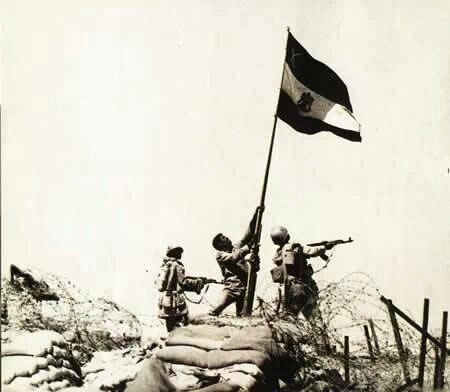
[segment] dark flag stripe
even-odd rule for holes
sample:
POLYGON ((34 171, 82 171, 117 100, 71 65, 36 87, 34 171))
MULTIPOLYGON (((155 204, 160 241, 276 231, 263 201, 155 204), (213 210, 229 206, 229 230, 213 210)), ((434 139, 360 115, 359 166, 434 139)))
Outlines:
POLYGON ((309 88, 319 94, 336 103, 343 105, 352 112, 352 107, 346 85, 338 75, 328 66, 312 57, 300 43, 289 32, 286 53, 286 61, 296 78, 309 88))

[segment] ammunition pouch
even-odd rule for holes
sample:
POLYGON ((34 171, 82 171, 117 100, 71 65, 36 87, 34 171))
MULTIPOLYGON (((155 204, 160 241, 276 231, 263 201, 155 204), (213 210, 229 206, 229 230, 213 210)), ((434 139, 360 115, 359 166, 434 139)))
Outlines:
POLYGON ((162 318, 177 316, 187 314, 187 308, 185 298, 183 294, 176 291, 164 291, 160 297, 159 302, 159 306, 160 310, 159 315, 162 318))

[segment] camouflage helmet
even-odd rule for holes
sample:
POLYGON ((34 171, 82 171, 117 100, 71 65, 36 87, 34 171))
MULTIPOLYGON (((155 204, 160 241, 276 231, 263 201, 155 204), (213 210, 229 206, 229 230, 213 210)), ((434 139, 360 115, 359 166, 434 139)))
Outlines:
POLYGON ((181 256, 184 250, 183 249, 181 246, 168 246, 166 253, 166 256, 169 257, 174 257, 181 256))
POLYGON ((284 243, 289 238, 289 234, 287 229, 285 227, 281 226, 274 226, 271 230, 270 235, 272 239, 272 240, 275 244, 280 245, 284 243))

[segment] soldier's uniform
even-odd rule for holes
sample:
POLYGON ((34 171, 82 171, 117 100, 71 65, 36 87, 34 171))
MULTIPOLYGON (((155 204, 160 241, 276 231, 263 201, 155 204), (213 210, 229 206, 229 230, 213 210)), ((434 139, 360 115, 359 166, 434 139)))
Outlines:
POLYGON ((166 256, 163 260, 156 282, 157 288, 161 293, 159 299, 159 318, 165 319, 168 332, 180 324, 187 324, 188 318, 188 309, 185 298, 184 291, 193 291, 199 293, 203 287, 203 281, 199 278, 186 278, 185 273, 185 269, 183 264, 178 257, 173 257, 177 249, 183 250, 179 247, 169 247, 166 256))
POLYGON ((308 264, 307 259, 313 257, 324 255, 326 248, 323 246, 311 247, 297 243, 286 243, 278 247, 273 259, 274 263, 283 270, 282 279, 284 282, 284 304, 285 310, 296 315, 301 311, 306 318, 310 318, 317 304, 318 292, 318 288, 316 283, 312 277, 313 273, 312 267, 308 264))
POLYGON ((243 238, 238 243, 234 244, 231 251, 218 251, 216 255, 216 260, 221 270, 225 283, 221 298, 215 308, 208 313, 211 315, 218 315, 227 307, 233 303, 236 303, 236 315, 239 317, 242 313, 248 277, 248 262, 251 251, 249 245, 253 238, 255 220, 256 212, 254 217, 250 223, 243 238))
POLYGON ((239 247, 238 245, 233 248, 232 252, 227 252, 221 251, 217 252, 216 259, 223 275, 225 284, 223 289, 222 296, 218 305, 209 314, 218 315, 228 306, 234 302, 236 305, 236 315, 240 316, 242 312, 247 282, 248 270, 248 266, 245 257, 250 252, 250 248, 246 245, 239 247))

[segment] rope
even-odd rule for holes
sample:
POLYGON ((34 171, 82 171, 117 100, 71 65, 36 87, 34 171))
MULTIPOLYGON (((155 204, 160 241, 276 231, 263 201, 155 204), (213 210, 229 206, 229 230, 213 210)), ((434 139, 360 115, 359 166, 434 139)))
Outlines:
POLYGON ((330 251, 328 257, 328 258, 325 262, 325 264, 319 269, 313 272, 313 274, 316 274, 327 268, 334 255, 334 252, 335 248, 333 247, 330 251))

